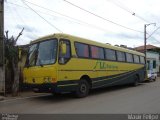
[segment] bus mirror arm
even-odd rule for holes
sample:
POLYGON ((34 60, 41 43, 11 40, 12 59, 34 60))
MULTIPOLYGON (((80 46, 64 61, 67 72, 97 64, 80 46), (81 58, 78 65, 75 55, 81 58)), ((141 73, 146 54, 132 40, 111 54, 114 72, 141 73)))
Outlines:
POLYGON ((64 58, 65 57, 60 57, 59 59, 59 63, 62 64, 64 64, 65 63, 64 58))

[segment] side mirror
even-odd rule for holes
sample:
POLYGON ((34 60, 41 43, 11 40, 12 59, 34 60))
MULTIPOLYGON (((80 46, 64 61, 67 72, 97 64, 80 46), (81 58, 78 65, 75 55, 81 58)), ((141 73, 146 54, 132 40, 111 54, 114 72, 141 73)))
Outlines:
POLYGON ((66 54, 67 50, 67 45, 66 44, 62 42, 60 47, 61 51, 61 54, 64 56, 66 54))

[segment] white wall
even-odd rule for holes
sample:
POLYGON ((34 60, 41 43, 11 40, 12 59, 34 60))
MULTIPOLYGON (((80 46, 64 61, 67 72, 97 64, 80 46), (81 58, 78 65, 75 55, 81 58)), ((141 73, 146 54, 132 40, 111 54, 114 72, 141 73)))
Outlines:
POLYGON ((155 52, 147 52, 146 56, 147 54, 147 61, 148 59, 151 63, 152 64, 153 64, 153 60, 156 60, 156 68, 152 70, 154 71, 152 72, 159 72, 160 61, 159 60, 159 53, 155 52))

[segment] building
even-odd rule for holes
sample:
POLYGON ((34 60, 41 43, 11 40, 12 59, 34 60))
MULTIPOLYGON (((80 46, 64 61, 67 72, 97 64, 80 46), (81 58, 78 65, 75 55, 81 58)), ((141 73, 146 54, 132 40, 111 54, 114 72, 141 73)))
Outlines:
POLYGON ((146 55, 147 57, 147 69, 153 71, 155 73, 160 73, 160 66, 159 53, 150 51, 148 51, 146 55))
MULTIPOLYGON (((152 51, 160 53, 160 47, 158 47, 151 45, 146 45, 146 48, 147 52, 150 51, 152 51)), ((142 52, 144 52, 144 46, 141 46, 133 48, 137 51, 142 52)))
MULTIPOLYGON (((152 72, 160 74, 160 47, 158 47, 151 45, 146 45, 146 49, 147 53, 146 51, 147 65, 147 69, 152 71, 152 72)), ((138 46, 140 47, 136 47, 135 50, 140 52, 144 52, 144 46, 138 46)))

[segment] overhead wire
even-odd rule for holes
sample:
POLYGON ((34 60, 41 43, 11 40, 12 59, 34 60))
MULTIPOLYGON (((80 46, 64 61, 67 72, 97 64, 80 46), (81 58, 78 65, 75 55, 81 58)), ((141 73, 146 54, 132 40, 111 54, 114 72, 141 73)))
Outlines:
MULTIPOLYGON (((7 6, 8 9, 7 9, 9 13, 12 13, 10 14, 12 19, 13 19, 16 24, 18 24, 18 21, 16 16, 14 16, 13 11, 10 7, 7 6)), ((8 16, 7 15, 7 17, 8 17, 8 16)))
MULTIPOLYGON (((10 7, 6 7, 9 9, 7 9, 10 14, 11 12, 10 16, 11 14, 11 17, 16 24, 18 25, 18 20, 16 16, 14 16, 13 11, 10 7)), ((12 23, 11 21, 10 25, 12 25, 10 26, 14 28, 15 27, 12 23)), ((7 26, 6 24, 5 28, 7 26)), ((5 16, 4 15, 4 17, 5 17, 5 16)), ((8 17, 8 16, 7 15, 7 17, 8 17)))
POLYGON ((65 2, 77 8, 79 8, 79 9, 88 13, 101 19, 108 22, 123 28, 133 31, 141 33, 145 33, 144 32, 130 28, 115 22, 111 20, 105 18, 92 12, 85 9, 73 3, 66 0, 62 0, 65 2))
MULTIPOLYGON (((107 29, 94 25, 83 21, 72 17, 66 15, 56 11, 54 11, 45 7, 39 5, 26 1, 27 2, 30 4, 34 5, 38 7, 49 11, 57 14, 66 18, 73 22, 78 24, 83 25, 97 29, 102 31, 106 31, 104 32, 109 31, 107 29)), ((7 3, 15 5, 19 7, 25 8, 26 9, 30 9, 27 7, 21 6, 21 5, 9 2, 7 2, 7 3)), ((48 15, 53 16, 53 14, 46 13, 38 10, 35 11, 42 13, 43 14, 44 14, 48 15)))
MULTIPOLYGON (((155 38, 156 37, 151 36, 151 39, 152 37, 154 41, 158 41, 156 43, 159 43, 160 45, 160 41, 155 38)), ((155 44, 155 42, 152 41, 153 42, 149 41, 154 44, 155 44)), ((148 38, 148 40, 149 40, 149 39, 148 38)))
MULTIPOLYGON (((146 20, 140 16, 138 15, 134 12, 124 5, 123 4, 123 3, 118 0, 105 0, 110 2, 114 3, 113 4, 127 12, 140 19, 147 23, 152 23, 146 20)), ((153 37, 152 36, 160 27, 156 27, 158 28, 154 31, 153 32, 153 33, 148 36, 147 39, 151 38, 150 37, 154 38, 154 40, 160 43, 160 41, 157 40, 153 37)), ((148 34, 148 33, 147 32, 147 34, 148 34)))
POLYGON ((159 28, 160 30, 160 26, 158 27, 157 28, 157 29, 152 32, 147 38, 147 39, 151 37, 159 28))
MULTIPOLYGON (((28 26, 28 24, 24 21, 22 17, 15 8, 15 13, 17 14, 21 21, 25 26, 28 26)), ((35 37, 39 37, 33 32, 30 33, 35 37)), ((26 28, 24 27, 23 25, 24 29, 26 28)))
POLYGON ((106 0, 108 3, 108 1, 120 8, 132 15, 138 18, 147 23, 151 23, 140 16, 138 15, 127 7, 122 4, 119 0, 114 1, 116 0, 106 0), (123 5, 123 7, 121 6, 123 5))
MULTIPOLYGON (((26 1, 27 2, 36 6, 50 11, 60 15, 66 17, 70 19, 72 19, 76 21, 80 22, 89 26, 97 28, 102 30, 106 30, 103 28, 101 28, 97 26, 87 23, 83 21, 81 21, 79 20, 68 16, 60 13, 52 10, 38 5, 30 2, 26 1)), ((28 8, 28 6, 26 7, 13 3, 7 2, 8 3, 16 5, 20 7, 26 8, 27 9, 32 9, 30 7, 28 8)), ((44 14, 46 14, 46 13, 39 11, 40 12, 44 14)), ((159 41, 155 39, 156 41, 160 42, 160 41, 159 41)), ((53 16, 52 14, 51 16, 53 16)), ((65 1, 66 0, 64 0, 64 1, 65 1)), ((37 10, 36 11, 37 13, 37 10)), ((49 14, 48 13, 48 15, 49 15, 49 14)), ((24 1, 25 1, 25 0, 24 0, 24 1)))
POLYGON ((156 43, 157 43, 159 43, 160 45, 160 41, 158 40, 153 36, 152 36, 159 28, 160 30, 160 27, 159 27, 151 33, 147 38, 146 41, 147 39, 149 43, 150 42, 154 44, 156 44, 154 43, 156 42, 152 42, 150 41, 153 40, 148 38, 153 38, 154 41, 158 41, 156 43))
MULTIPOLYGON (((67 17, 71 19, 76 20, 80 22, 82 22, 86 24, 85 22, 81 21, 79 21, 79 20, 68 16, 54 11, 50 9, 37 5, 33 3, 27 1, 28 3, 33 4, 37 6, 50 11, 55 12, 55 13, 65 17, 67 17)), ((17 4, 15 4, 13 5, 18 5, 19 7, 24 7, 19 5, 17 4)), ((31 8, 29 8, 25 7, 23 8, 29 9, 31 8)), ((100 30, 105 30, 103 28, 100 30)), ((91 25, 91 24, 86 23, 89 25, 91 25)), ((12 2, 11 4, 13 4, 12 2)), ((45 12, 44 14, 46 14, 45 12)), ((25 1, 26 0, 24 0, 24 1, 25 1)), ((37 11, 37 10, 36 9, 36 11, 37 11)), ((42 13, 43 13, 43 12, 42 11, 42 13)), ((92 27, 93 27, 94 26, 92 26, 92 27)))
MULTIPOLYGON (((64 1, 75 7, 76 7, 82 10, 95 16, 102 19, 111 23, 119 26, 136 32, 144 33, 144 32, 133 29, 122 25, 107 19, 98 15, 83 8, 73 3, 66 0, 62 0, 64 1)), ((159 42, 158 39, 157 41, 159 42)), ((134 12, 133 14, 135 14, 134 12)), ((128 12, 129 12, 129 11, 128 10, 128 12)), ((139 16, 139 18, 140 18, 140 17, 139 16)), ((141 17, 141 19, 142 19, 142 18, 141 17)), ((143 20, 144 20, 144 19, 143 18, 143 20)), ((147 20, 147 22, 148 22, 148 21, 147 20)), ((155 38, 155 40, 156 40, 156 39, 155 38)))
POLYGON ((58 31, 62 33, 63 33, 61 30, 47 20, 43 17, 36 11, 26 3, 25 2, 24 0, 20 0, 29 8, 41 18, 52 27, 58 31))

